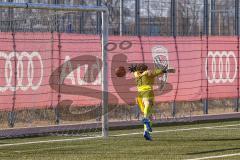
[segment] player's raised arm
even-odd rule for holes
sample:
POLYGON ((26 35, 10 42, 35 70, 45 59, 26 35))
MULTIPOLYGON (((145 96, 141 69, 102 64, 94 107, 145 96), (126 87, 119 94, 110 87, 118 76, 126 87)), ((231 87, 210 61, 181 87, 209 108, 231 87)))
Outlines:
POLYGON ((154 76, 152 77, 161 76, 165 73, 175 73, 175 69, 173 68, 164 68, 162 69, 159 68, 149 71, 149 76, 154 76))
POLYGON ((154 70, 149 70, 149 74, 148 72, 149 76, 150 76, 154 77, 163 75, 165 72, 166 74, 165 70, 161 69, 152 69, 154 70))

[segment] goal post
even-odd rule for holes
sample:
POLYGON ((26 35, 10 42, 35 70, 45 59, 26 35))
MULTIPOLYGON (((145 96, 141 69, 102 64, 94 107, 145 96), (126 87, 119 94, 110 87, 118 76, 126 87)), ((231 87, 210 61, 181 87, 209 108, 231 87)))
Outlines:
MULTIPOLYGON (((17 9, 17 8, 29 10, 27 9, 33 9, 46 10, 57 11, 74 12, 72 11, 81 12, 101 12, 102 20, 101 44, 101 56, 102 60, 101 77, 101 89, 102 89, 101 93, 102 97, 101 104, 101 115, 102 127, 101 125, 102 132, 102 136, 106 138, 107 136, 108 138, 108 58, 107 49, 106 47, 108 43, 108 19, 109 15, 107 7, 103 5, 101 6, 97 6, 93 5, 91 6, 77 5, 49 4, 25 3, 5 2, 0 2, 0 9, 2 8, 7 9, 11 8, 12 9, 17 9)), ((67 128, 69 127, 64 127, 67 128)))
POLYGON ((102 11, 102 60, 103 64, 102 71, 102 136, 106 138, 107 136, 108 138, 108 127, 109 129, 108 122, 108 58, 107 53, 108 35, 108 11, 104 11, 103 13, 102 11))

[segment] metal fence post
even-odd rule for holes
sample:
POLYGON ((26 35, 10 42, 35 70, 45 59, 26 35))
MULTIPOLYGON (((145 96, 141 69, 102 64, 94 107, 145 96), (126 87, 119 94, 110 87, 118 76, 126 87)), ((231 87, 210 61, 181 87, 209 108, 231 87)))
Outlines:
POLYGON ((239 36, 239 0, 235 0, 235 35, 239 36))
MULTIPOLYGON (((208 12, 209 14, 208 5, 208 0, 204 0, 204 33, 206 37, 206 42, 207 52, 208 54, 208 43, 209 27, 209 19, 208 12)), ((206 114, 208 114, 208 81, 207 79, 207 84, 206 89, 207 95, 205 100, 204 101, 203 113, 206 114)), ((208 71, 208 61, 207 63, 207 73, 208 71)))
MULTIPOLYGON (((96 28, 97 30, 97 34, 100 34, 101 32, 101 13, 97 12, 97 24, 96 28)), ((96 2, 97 6, 101 6, 102 0, 96 0, 96 2)))
POLYGON ((140 24, 140 1, 139 0, 135 0, 135 35, 141 36, 140 35, 141 31, 140 24))
MULTIPOLYGON (((8 11, 8 15, 9 21, 8 25, 9 25, 10 32, 12 32, 13 52, 14 50, 14 68, 16 68, 16 48, 15 35, 15 31, 14 14, 14 10, 11 8, 9 8, 8 11)), ((8 114, 8 126, 12 128, 13 126, 14 128, 16 118, 15 111, 16 95, 16 91, 13 92, 12 103, 12 108, 10 112, 8 114)), ((14 87, 16 87, 16 83, 17 73, 15 70, 14 75, 14 87)), ((8 0, 8 2, 13 2, 13 0, 8 0)))
MULTIPOLYGON (((60 31, 60 27, 59 16, 57 14, 54 16, 54 20, 55 22, 54 23, 55 27, 55 31, 59 32, 60 31)), ((58 4, 58 1, 56 0, 54 0, 53 4, 54 2, 54 4, 58 4)), ((55 12, 56 12, 56 11, 55 10, 55 12)))
MULTIPOLYGON (((14 10, 11 8, 9 8, 8 11, 8 16, 9 20, 8 25, 9 25, 7 31, 9 31, 10 29, 11 32, 13 28, 13 24, 14 18, 13 20, 14 16, 14 10), (8 30, 8 29, 9 29, 9 30, 8 30)), ((13 2, 13 0, 8 0, 8 2, 13 2)))
POLYGON ((204 29, 203 27, 204 31, 204 34, 208 36, 209 32, 209 20, 208 13, 209 15, 208 6, 208 0, 204 0, 204 18, 203 16, 204 20, 203 18, 204 24, 204 29))
MULTIPOLYGON (((79 23, 79 33, 84 33, 84 13, 82 13, 80 14, 79 23)), ((80 0, 80 5, 83 5, 84 4, 84 0, 80 0)))
POLYGON ((175 0, 171 0, 171 34, 172 36, 176 36, 176 1, 175 0))
POLYGON ((148 0, 147 3, 148 3, 147 8, 147 16, 148 18, 147 17, 148 21, 148 36, 151 36, 151 30, 150 17, 150 0, 148 0))
POLYGON ((237 98, 235 100, 235 106, 234 111, 237 112, 239 111, 239 83, 240 85, 239 76, 239 67, 240 63, 239 58, 240 53, 239 48, 239 0, 235 0, 235 34, 237 37, 237 44, 238 42, 237 47, 238 57, 238 61, 237 74, 238 72, 237 78, 237 82, 238 80, 237 85, 238 85, 237 88, 237 98))
POLYGON ((123 7, 124 0, 120 0, 120 21, 119 32, 121 37, 123 34, 123 23, 124 25, 123 16, 123 9, 124 5, 123 7))
MULTIPOLYGON (((171 34, 175 39, 176 35, 176 2, 175 0, 171 0, 171 34)), ((172 116, 175 117, 176 115, 176 104, 175 99, 172 103, 172 116)), ((175 45, 177 45, 176 43, 175 45)))
POLYGON ((215 16, 216 2, 215 0, 211 0, 211 7, 210 5, 211 11, 210 10, 211 15, 210 26, 211 24, 210 28, 211 26, 211 35, 214 35, 215 33, 215 29, 214 31, 215 27, 215 22, 216 24, 215 20, 215 16))
MULTIPOLYGON (((64 28, 65 27, 64 24, 65 23, 63 20, 63 31, 64 30, 69 33, 75 32, 73 31, 75 30, 74 26, 75 28, 74 23, 74 19, 73 15, 69 14, 68 13, 66 17, 67 21, 66 28, 64 28)), ((74 1, 72 0, 71 0, 67 3, 65 1, 65 4, 68 4, 69 2, 70 5, 74 5, 74 1)))

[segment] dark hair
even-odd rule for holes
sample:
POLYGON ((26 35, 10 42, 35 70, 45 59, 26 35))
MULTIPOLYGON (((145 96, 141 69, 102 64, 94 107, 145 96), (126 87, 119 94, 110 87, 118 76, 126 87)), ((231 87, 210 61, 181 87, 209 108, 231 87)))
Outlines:
POLYGON ((148 69, 148 66, 145 64, 138 64, 137 67, 137 72, 138 70, 141 74, 142 73, 148 69))

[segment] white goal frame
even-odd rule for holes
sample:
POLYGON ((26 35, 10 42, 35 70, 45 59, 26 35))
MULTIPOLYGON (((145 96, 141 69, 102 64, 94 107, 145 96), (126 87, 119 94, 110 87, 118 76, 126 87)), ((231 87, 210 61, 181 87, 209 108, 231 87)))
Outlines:
POLYGON ((106 47, 108 43, 108 21, 109 15, 108 8, 105 6, 93 6, 95 5, 90 6, 76 5, 55 4, 51 4, 31 3, 25 3, 5 2, 0 2, 0 8, 13 8, 34 9, 42 9, 58 11, 75 11, 96 12, 101 12, 102 14, 102 30, 101 34, 102 40, 101 44, 102 48, 102 76, 101 80, 102 90, 102 100, 101 104, 102 108, 102 136, 105 138, 109 137, 108 136, 108 127, 109 129, 108 120, 108 63, 107 58, 108 60, 107 49, 106 47))

